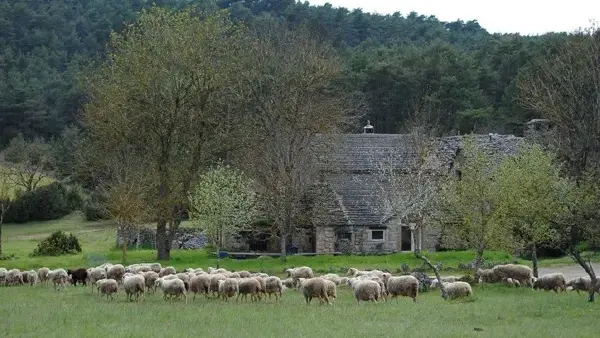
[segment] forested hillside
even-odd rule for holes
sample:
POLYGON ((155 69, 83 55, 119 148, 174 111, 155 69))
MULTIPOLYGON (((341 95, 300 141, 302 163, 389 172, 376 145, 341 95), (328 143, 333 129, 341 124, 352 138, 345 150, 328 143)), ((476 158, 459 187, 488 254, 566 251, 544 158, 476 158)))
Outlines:
POLYGON ((252 24, 256 16, 271 15, 295 25, 306 23, 322 38, 331 41, 348 62, 345 80, 347 88, 364 95, 368 116, 379 132, 400 132, 404 122, 416 111, 426 111, 435 116, 446 135, 469 131, 520 133, 522 123, 535 116, 516 104, 516 83, 538 56, 551 52, 555 41, 566 38, 567 34, 552 34, 536 37, 490 34, 475 21, 442 22, 434 17, 411 13, 396 13, 392 15, 374 15, 360 11, 328 6, 311 6, 291 0, 220 0, 215 3, 209 0, 142 0, 40 1, 1 0, 0 6, 0 145, 6 145, 9 140, 20 133, 29 138, 40 136, 47 138, 60 134, 64 127, 74 122, 85 96, 77 81, 80 70, 103 57, 111 30, 119 31, 136 18, 141 9, 153 5, 181 8, 193 2, 210 9, 229 9, 234 20, 252 24))

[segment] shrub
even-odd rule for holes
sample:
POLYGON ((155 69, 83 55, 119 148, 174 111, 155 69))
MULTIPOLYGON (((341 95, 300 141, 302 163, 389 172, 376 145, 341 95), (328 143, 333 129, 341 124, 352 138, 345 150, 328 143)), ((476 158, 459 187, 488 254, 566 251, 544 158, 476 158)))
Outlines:
POLYGON ((39 243, 36 249, 32 252, 31 256, 55 256, 63 254, 73 254, 81 252, 82 250, 78 240, 72 233, 68 235, 63 232, 59 230, 53 233, 48 237, 39 243))
POLYGON ((97 194, 93 194, 87 198, 83 204, 83 211, 85 215, 85 219, 88 221, 95 221, 99 220, 108 219, 109 217, 107 213, 105 208, 104 203, 101 199, 97 194))
POLYGON ((82 199, 77 188, 70 188, 59 182, 54 182, 48 185, 40 187, 32 191, 22 193, 12 202, 6 216, 6 223, 24 223, 30 221, 43 221, 57 219, 81 208, 82 203, 82 199))

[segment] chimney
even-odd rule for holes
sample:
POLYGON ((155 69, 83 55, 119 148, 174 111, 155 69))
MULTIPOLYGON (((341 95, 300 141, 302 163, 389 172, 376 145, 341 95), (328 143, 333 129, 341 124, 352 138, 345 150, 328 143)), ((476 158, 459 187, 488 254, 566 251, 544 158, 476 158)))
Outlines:
POLYGON ((367 126, 366 124, 363 128, 363 133, 374 133, 374 127, 370 124, 370 120, 367 120, 367 126))

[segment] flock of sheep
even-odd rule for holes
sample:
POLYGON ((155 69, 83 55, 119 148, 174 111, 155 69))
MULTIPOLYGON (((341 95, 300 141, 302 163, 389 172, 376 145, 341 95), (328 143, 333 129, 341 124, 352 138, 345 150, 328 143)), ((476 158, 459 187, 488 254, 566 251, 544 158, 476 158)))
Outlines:
MULTIPOLYGON (((308 305, 314 298, 318 299, 320 304, 330 304, 337 296, 337 288, 341 286, 350 286, 358 305, 362 301, 383 301, 401 296, 410 298, 416 303, 422 281, 413 275, 394 276, 390 273, 377 270, 361 271, 351 267, 346 276, 331 274, 315 276, 312 269, 306 266, 288 269, 286 280, 263 273, 251 273, 247 271, 234 272, 209 267, 206 271, 201 268, 191 268, 178 272, 172 267, 163 267, 158 263, 134 264, 126 267, 120 264, 105 263, 97 267, 72 270, 41 268, 37 270, 24 271, 0 269, 0 283, 7 286, 39 283, 46 284, 51 282, 56 290, 65 289, 67 285, 90 284, 92 291, 111 299, 120 290, 124 290, 127 300, 135 301, 143 300, 146 294, 161 290, 164 300, 184 299, 187 304, 187 296, 191 291, 194 300, 199 292, 207 298, 209 295, 227 301, 234 297, 244 300, 250 295, 251 302, 267 298, 279 301, 285 289, 295 289, 301 292, 308 305)), ((479 283, 497 283, 501 282, 516 286, 524 285, 537 289, 566 291, 569 286, 574 290, 589 290, 591 282, 588 278, 582 277, 567 281, 562 273, 554 273, 535 278, 530 268, 524 265, 507 264, 484 270, 480 269, 476 272, 475 281, 479 283)), ((443 299, 452 299, 471 296, 473 292, 471 285, 457 277, 443 277, 440 284, 435 278, 430 287, 441 288, 443 299)))

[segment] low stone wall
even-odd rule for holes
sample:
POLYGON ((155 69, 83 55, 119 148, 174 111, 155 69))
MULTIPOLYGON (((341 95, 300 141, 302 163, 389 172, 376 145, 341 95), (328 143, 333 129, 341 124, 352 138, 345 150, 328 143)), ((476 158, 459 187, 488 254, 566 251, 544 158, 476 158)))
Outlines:
MULTIPOLYGON (((134 228, 125 228, 127 229, 118 228, 116 237, 117 237, 116 243, 118 247, 122 246, 123 241, 127 241, 128 246, 139 248, 156 248, 156 229, 144 227, 138 227, 134 228)), ((176 230, 172 245, 172 249, 201 249, 207 245, 207 239, 202 229, 194 228, 180 228, 176 230)))

